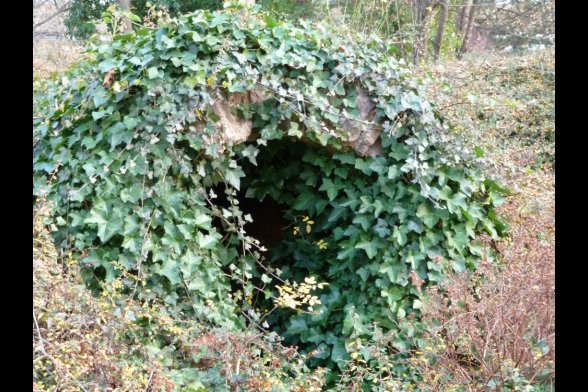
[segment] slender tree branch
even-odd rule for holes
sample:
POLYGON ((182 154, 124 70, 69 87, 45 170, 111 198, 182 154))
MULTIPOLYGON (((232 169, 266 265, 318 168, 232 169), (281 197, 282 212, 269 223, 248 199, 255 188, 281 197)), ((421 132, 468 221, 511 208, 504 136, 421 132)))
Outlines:
POLYGON ((33 25, 33 30, 35 30, 39 27, 53 19, 55 17, 61 14, 70 10, 72 8, 70 7, 67 7, 60 9, 42 21, 38 23, 33 25))
POLYGON ((44 340, 41 334, 39 325, 37 319, 34 307, 33 310, 33 317, 38 338, 41 350, 44 353, 42 354, 48 355, 45 349, 44 342, 44 340))

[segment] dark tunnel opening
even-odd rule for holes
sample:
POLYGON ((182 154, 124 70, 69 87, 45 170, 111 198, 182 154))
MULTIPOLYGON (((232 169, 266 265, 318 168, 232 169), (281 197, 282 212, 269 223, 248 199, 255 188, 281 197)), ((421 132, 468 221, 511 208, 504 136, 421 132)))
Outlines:
MULTIPOLYGON (((251 219, 246 221, 244 228, 247 235, 259 241, 265 251, 261 253, 268 262, 271 258, 271 250, 280 244, 289 225, 289 221, 284 217, 289 207, 286 205, 278 202, 270 197, 265 197, 262 201, 253 196, 247 198, 247 188, 243 188, 236 193, 236 199, 238 203, 238 208, 242 211, 243 216, 250 215, 251 219)), ((225 191, 226 189, 224 184, 219 184, 211 189, 217 196, 214 202, 217 207, 228 209, 232 206, 225 191)), ((214 217, 213 223, 219 231, 224 232, 225 230, 219 217, 214 217)))
MULTIPOLYGON (((245 250, 243 245, 234 243, 237 252, 254 266, 248 281, 257 289, 250 291, 239 276, 231 280, 231 289, 243 302, 243 308, 251 307, 262 313, 269 313, 265 319, 270 329, 285 338, 285 343, 305 347, 304 343, 285 333, 293 311, 286 307, 275 308, 275 299, 281 295, 275 286, 290 282, 303 282, 309 275, 325 282, 329 266, 324 260, 333 257, 331 249, 319 248, 317 242, 321 239, 328 239, 331 234, 331 224, 325 217, 331 213, 332 207, 317 195, 316 203, 314 198, 302 197, 307 202, 302 206, 300 202, 301 196, 318 194, 322 167, 315 164, 315 157, 320 156, 331 166, 329 152, 295 140, 273 140, 263 146, 259 146, 255 161, 240 159, 239 164, 244 174, 240 179, 240 191, 228 187, 222 182, 209 189, 217 196, 211 201, 220 210, 213 214, 213 224, 222 235, 230 235, 231 228, 217 215, 227 208, 233 216, 241 211, 243 217, 250 214, 251 220, 245 219, 244 231, 247 236, 256 239, 266 251, 256 254, 257 248, 245 250), (305 222, 309 219, 314 221, 312 228, 305 222), (249 294, 243 299, 239 296, 249 290, 249 294), (273 283, 267 282, 267 276, 272 276, 273 283), (323 203, 323 208, 316 207, 323 203)), ((230 264, 222 268, 229 277, 234 275, 230 264)))

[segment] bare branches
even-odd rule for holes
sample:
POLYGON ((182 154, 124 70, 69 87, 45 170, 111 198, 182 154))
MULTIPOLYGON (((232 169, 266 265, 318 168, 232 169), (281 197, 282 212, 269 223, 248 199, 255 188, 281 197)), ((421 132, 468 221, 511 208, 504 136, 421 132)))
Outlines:
MULTIPOLYGON (((66 1, 61 5, 58 4, 57 0, 54 0, 53 2, 56 10, 48 16, 43 19, 39 22, 33 24, 33 32, 39 27, 47 23, 52 20, 56 17, 70 10, 71 8, 71 0, 66 1)), ((47 2, 47 0, 40 3, 35 4, 35 8, 39 8, 47 2)))
POLYGON ((57 16, 70 10, 72 8, 70 7, 65 7, 67 8, 60 9, 46 18, 40 22, 33 25, 33 30, 35 30, 39 27, 45 24, 50 21, 57 16))

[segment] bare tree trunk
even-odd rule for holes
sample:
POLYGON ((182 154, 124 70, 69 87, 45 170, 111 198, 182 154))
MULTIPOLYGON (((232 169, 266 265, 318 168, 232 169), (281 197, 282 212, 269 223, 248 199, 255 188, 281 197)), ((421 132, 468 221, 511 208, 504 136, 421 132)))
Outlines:
POLYGON ((465 26, 466 22, 466 15, 469 14, 469 9, 471 6, 471 0, 465 0, 456 16, 456 29, 458 33, 462 36, 463 36, 465 26))
MULTIPOLYGON (((397 32, 401 30, 401 22, 399 12, 398 4, 398 0, 394 0, 394 6, 396 14, 397 24, 397 32)), ((400 42, 400 48, 401 58, 405 58, 404 45, 404 39, 401 35, 400 42)))
POLYGON ((462 44, 460 49, 458 57, 460 57, 467 52, 468 48, 469 41, 471 34, 476 9, 475 5, 475 1, 470 0, 468 16, 467 20, 467 24, 463 38, 462 44))
POLYGON ((446 22, 448 14, 448 5, 446 1, 438 3, 441 8, 439 16, 439 20, 438 25, 436 36, 433 43, 434 49, 434 59, 435 63, 438 60, 440 52, 445 29, 446 22))
POLYGON ((429 8, 431 0, 413 0, 413 4, 414 12, 416 16, 415 22, 416 28, 413 49, 413 62, 416 66, 420 60, 422 56, 424 49, 426 49, 427 24, 427 20, 429 13, 429 8))
MULTIPOLYGON (((118 3, 122 10, 126 12, 131 12, 131 0, 118 0, 118 3)), ((132 30, 132 24, 131 19, 125 16, 123 19, 123 31, 126 32, 131 32, 132 30)))

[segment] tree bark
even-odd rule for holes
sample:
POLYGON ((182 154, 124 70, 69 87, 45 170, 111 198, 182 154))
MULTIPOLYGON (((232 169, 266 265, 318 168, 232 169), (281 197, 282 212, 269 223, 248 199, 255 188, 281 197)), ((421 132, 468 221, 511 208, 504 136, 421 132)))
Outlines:
POLYGON ((433 43, 434 49, 434 61, 436 62, 439 58, 441 47, 444 34, 446 22, 448 14, 448 5, 446 1, 438 3, 441 8, 440 10, 438 26, 436 35, 433 43))
MULTIPOLYGON (((394 0, 394 6, 396 15, 397 23, 397 27, 396 32, 399 32, 401 29, 401 21, 400 17, 399 12, 398 0, 394 0)), ((405 39, 401 38, 399 43, 400 47, 401 58, 405 58, 404 44, 404 40, 405 39)))
POLYGON ((429 7, 432 0, 413 0, 413 11, 416 16, 414 23, 415 23, 416 31, 413 48, 413 62, 416 66, 421 58, 426 45, 427 29, 427 20, 429 13, 429 7))
MULTIPOLYGON (((122 10, 126 12, 131 12, 131 0, 118 0, 118 3, 122 10)), ((123 21, 123 32, 131 32, 132 30, 132 23, 129 17, 125 16, 122 21, 123 21)))
POLYGON ((471 4, 471 0, 465 0, 456 16, 456 29, 458 33, 462 36, 463 36, 466 17, 466 16, 469 12, 469 8, 471 4))
POLYGON ((475 5, 475 1, 471 0, 469 2, 468 8, 467 24, 463 38, 462 44, 459 53, 458 58, 468 51, 469 47, 468 47, 472 29, 476 9, 475 5))

